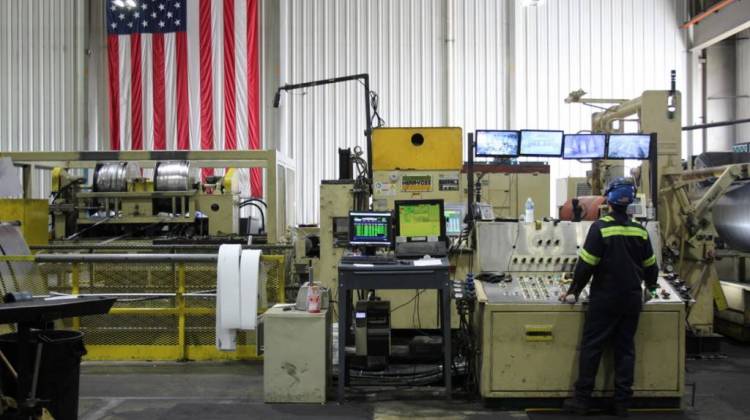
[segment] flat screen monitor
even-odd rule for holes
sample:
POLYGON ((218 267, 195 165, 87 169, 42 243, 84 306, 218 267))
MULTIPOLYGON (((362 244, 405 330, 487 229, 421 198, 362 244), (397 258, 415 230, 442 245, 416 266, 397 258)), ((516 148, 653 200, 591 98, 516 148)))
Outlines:
POLYGON ((475 134, 475 155, 478 157, 518 157, 520 133, 517 131, 503 130, 477 130, 475 134))
POLYGON ((609 134, 607 159, 635 159, 644 160, 649 159, 650 155, 651 141, 651 134, 609 134))
POLYGON ((395 202, 396 222, 396 235, 401 238, 407 241, 434 241, 443 240, 445 236, 444 209, 443 200, 406 200, 395 202))
POLYGON ((456 237, 461 235, 464 225, 464 205, 460 204, 445 204, 444 209, 444 214, 446 229, 446 235, 450 237, 456 237))
POLYGON ((563 159, 601 159, 605 158, 606 134, 566 134, 564 137, 564 142, 563 159))
POLYGON ((349 241, 351 245, 380 246, 388 247, 392 244, 391 212, 350 212, 349 217, 349 241))
POLYGON ((563 139, 563 131, 555 130, 521 130, 520 139, 520 156, 526 156, 549 157, 558 157, 562 155, 563 139))

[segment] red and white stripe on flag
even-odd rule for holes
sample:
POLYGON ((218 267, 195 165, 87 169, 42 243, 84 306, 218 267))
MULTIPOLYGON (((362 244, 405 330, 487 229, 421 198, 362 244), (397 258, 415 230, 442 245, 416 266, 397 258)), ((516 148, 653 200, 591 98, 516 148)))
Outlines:
MULTIPOLYGON (((112 150, 242 150, 260 149, 259 59, 259 0, 135 0, 136 3, 108 0, 107 22, 108 26, 108 57, 110 112, 110 145, 112 150)), ((251 196, 262 197, 261 169, 240 172, 250 178, 251 196)), ((204 177, 212 170, 204 170, 204 177)))

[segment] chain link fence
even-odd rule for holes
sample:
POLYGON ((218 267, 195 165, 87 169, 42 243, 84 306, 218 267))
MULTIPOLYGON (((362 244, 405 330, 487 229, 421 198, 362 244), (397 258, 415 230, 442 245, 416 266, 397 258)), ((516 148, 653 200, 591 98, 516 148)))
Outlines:
MULTIPOLYGON (((180 261, 179 253, 169 262, 107 262, 44 262, 32 256, 0 256, 0 265, 5 267, 5 275, 11 266, 16 269, 2 278, 3 292, 18 290, 30 290, 36 295, 56 294, 107 295, 117 297, 118 301, 109 314, 62 320, 61 328, 78 329, 84 332, 89 360, 210 360, 255 358, 255 332, 239 332, 237 352, 219 352, 215 347, 215 308, 216 262, 200 262, 180 261)), ((282 250, 274 254, 266 249, 261 257, 259 313, 274 304, 287 301, 285 292, 290 262, 289 250, 282 250)))

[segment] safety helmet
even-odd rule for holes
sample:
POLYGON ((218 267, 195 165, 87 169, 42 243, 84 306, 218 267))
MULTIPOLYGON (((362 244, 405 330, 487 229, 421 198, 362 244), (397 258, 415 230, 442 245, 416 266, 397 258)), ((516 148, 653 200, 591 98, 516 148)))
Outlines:
POLYGON ((631 178, 617 177, 611 181, 605 193, 608 203, 615 206, 626 206, 634 202, 636 191, 636 187, 634 182, 631 178))

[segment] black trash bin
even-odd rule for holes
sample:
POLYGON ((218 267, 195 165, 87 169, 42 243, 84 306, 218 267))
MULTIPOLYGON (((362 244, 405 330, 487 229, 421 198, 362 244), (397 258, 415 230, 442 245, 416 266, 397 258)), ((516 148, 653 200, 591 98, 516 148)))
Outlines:
MULTIPOLYGON (((45 405, 56 420, 75 420, 78 416, 79 381, 81 357, 87 353, 83 343, 83 334, 75 331, 57 330, 49 330, 41 331, 33 330, 31 334, 31 340, 27 359, 29 363, 29 374, 33 374, 33 364, 35 360, 37 344, 41 336, 43 343, 36 398, 49 401, 45 405)), ((0 348, 17 371, 18 334, 12 333, 0 335, 0 348)), ((4 394, 20 400, 17 389, 17 382, 5 366, 0 366, 2 370, 2 389, 4 394)), ((28 382, 31 387, 31 375, 28 382)))

